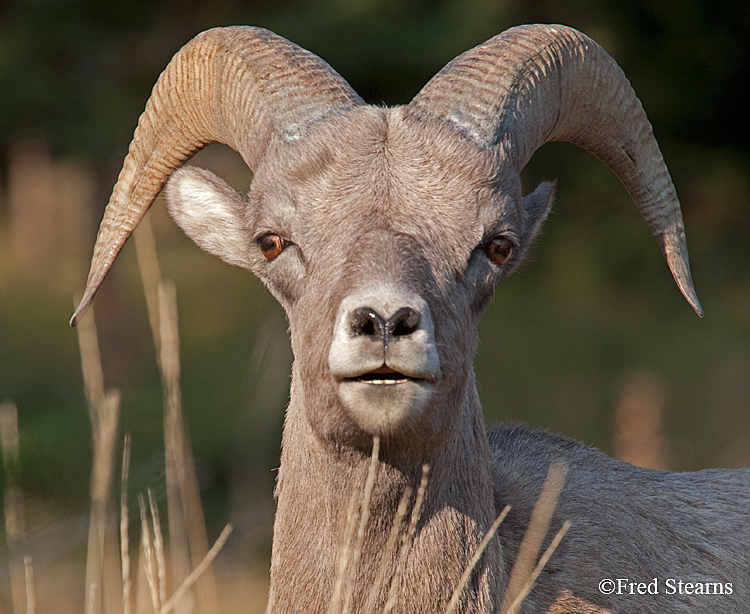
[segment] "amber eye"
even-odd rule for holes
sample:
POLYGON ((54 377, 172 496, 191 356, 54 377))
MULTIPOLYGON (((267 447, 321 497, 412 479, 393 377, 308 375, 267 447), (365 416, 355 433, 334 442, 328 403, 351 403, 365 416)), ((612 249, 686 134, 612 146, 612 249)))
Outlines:
POLYGON ((510 257, 514 247, 512 242, 510 239, 501 236, 493 239, 488 243, 486 244, 485 249, 487 255, 495 264, 500 265, 504 264, 510 257))
POLYGON ((258 244, 265 258, 270 261, 277 257, 285 248, 288 243, 278 235, 270 233, 262 236, 258 239, 258 244))

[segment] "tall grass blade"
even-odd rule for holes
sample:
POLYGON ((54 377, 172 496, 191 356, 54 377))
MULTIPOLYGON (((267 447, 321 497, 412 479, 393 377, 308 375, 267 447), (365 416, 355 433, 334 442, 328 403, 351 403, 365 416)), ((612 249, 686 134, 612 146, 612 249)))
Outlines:
POLYGON ((23 496, 18 483, 19 459, 20 448, 17 409, 14 403, 6 401, 0 404, 0 441, 2 445, 2 455, 5 481, 4 506, 6 539, 9 553, 11 592, 14 613, 19 614, 25 611, 24 602, 29 603, 25 580, 23 550, 26 533, 26 526, 23 496))
POLYGON ((157 255, 155 239, 150 216, 146 215, 142 220, 133 234, 135 243, 137 262, 143 285, 150 325, 153 335, 157 358, 160 361, 161 341, 159 333, 160 328, 159 311, 159 297, 158 290, 162 277, 157 255))
POLYGON ((356 574, 363 544, 366 526, 369 518, 370 503, 378 466, 380 441, 380 436, 374 436, 370 463, 366 482, 360 508, 359 524, 352 554, 351 560, 348 565, 346 577, 344 584, 344 590, 342 602, 342 614, 348 614, 356 581, 356 574))
POLYGON ((36 597, 35 580, 33 562, 31 557, 27 555, 23 559, 24 567, 25 592, 26 596, 26 614, 35 614, 36 610, 36 597))
POLYGON ((549 559, 557 548, 570 527, 572 522, 566 520, 555 536, 524 585, 518 595, 508 609, 507 614, 517 614, 521 604, 533 587, 536 580, 546 565, 549 559))
POLYGON ((160 603, 163 604, 167 601, 167 569, 164 544, 164 540, 161 527, 159 512, 153 496, 152 490, 148 489, 148 494, 150 510, 154 533, 154 549, 158 578, 158 582, 160 603))
POLYGON ((139 493, 139 503, 141 526, 141 535, 142 545, 141 549, 143 556, 143 565, 148 585, 154 613, 158 612, 161 608, 160 596, 160 592, 157 584, 158 582, 155 557, 155 553, 151 542, 150 531, 150 527, 144 497, 139 493))
POLYGON ((396 546, 413 490, 409 485, 404 489, 391 529, 387 542, 380 561, 378 571, 368 594, 367 599, 363 608, 363 612, 375 614, 376 603, 382 589, 396 546))
POLYGON ((473 572, 481 557, 500 525, 512 507, 507 504, 490 527, 466 568, 456 587, 446 610, 446 614, 453 614, 473 572))
POLYGON ((354 481, 355 486, 352 490, 346 510, 344 534, 341 539, 340 546, 337 557, 334 587, 327 614, 334 614, 341 611, 343 603, 343 594, 347 573, 348 566, 351 559, 350 554, 354 541, 355 531, 358 523, 360 504, 360 493, 356 486, 361 482, 364 476, 364 465, 359 469, 354 481))
POLYGON ((127 491, 128 487, 131 449, 131 442, 130 435, 126 434, 124 439, 121 475, 120 512, 120 553, 121 557, 123 614, 131 614, 132 607, 131 602, 132 583, 131 576, 129 530, 129 519, 127 491))
MULTIPOLYGON (((165 394, 165 439, 170 556, 174 586, 181 586, 191 567, 203 560, 208 550, 208 540, 189 438, 183 421, 180 381, 179 344, 176 296, 173 284, 162 280, 152 228, 147 215, 135 233, 138 264, 142 279, 158 362, 160 366, 165 394)), ((213 573, 210 567, 200 578, 195 587, 199 610, 205 614, 218 612, 218 600, 213 573)))
POLYGON ((174 608, 175 604, 180 601, 195 582, 209 569, 211 564, 227 540, 232 530, 232 526, 228 524, 224 529, 215 543, 207 553, 204 558, 189 575, 178 589, 162 607, 157 614, 166 614, 174 608))
MULTIPOLYGON (((176 290, 172 283, 162 281, 159 286, 160 360, 165 397, 165 445, 171 561, 175 586, 180 586, 189 573, 191 558, 193 567, 203 561, 208 551, 208 541, 197 478, 188 434, 184 424, 180 384, 179 341, 176 290)), ((214 574, 209 567, 199 578, 195 585, 199 610, 203 614, 210 614, 218 611, 214 574)))
POLYGON ((422 475, 412 511, 408 528, 406 533, 402 538, 399 554, 399 559, 397 563, 395 572, 390 585, 388 597, 382 614, 388 614, 395 607, 401 582, 401 576, 405 569, 407 558, 415 537, 417 525, 421 517, 425 494, 428 482, 429 470, 429 465, 425 464, 422 468, 422 475))
MULTIPOLYGON (((86 613, 97 614, 101 611, 105 591, 112 592, 121 579, 119 562, 115 563, 113 559, 116 548, 109 544, 113 537, 115 524, 110 501, 114 476, 116 441, 119 426, 120 396, 116 391, 105 392, 95 320, 93 310, 89 317, 82 319, 77 328, 85 391, 89 406, 89 413, 92 424, 93 452, 93 464, 90 489, 91 505, 86 576, 86 613)), ((118 600, 122 587, 117 587, 118 600)))
POLYGON ((555 460, 550 465, 546 479, 542 486, 540 494, 532 513, 529 525, 521 542, 516 561, 511 571, 507 589, 501 608, 501 614, 513 614, 511 607, 517 601, 535 568, 542 543, 547 533, 552 516, 564 484, 567 474, 567 465, 561 460, 555 460))
MULTIPOLYGON (((103 407, 105 398, 104 380, 94 313, 92 307, 86 318, 82 318, 76 327, 80 353, 84 387, 90 411, 90 415, 93 425, 98 426, 95 422, 99 417, 97 409, 103 407)), ((81 294, 77 293, 74 299, 74 305, 78 304, 81 294)))

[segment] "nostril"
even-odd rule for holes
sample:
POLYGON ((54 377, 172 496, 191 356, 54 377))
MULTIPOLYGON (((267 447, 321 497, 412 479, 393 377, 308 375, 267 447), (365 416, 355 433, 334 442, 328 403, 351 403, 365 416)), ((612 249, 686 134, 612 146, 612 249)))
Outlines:
POLYGON ((417 330, 420 322, 420 313, 409 307, 405 307, 400 309, 391 317, 387 323, 387 329, 392 336, 397 337, 410 335, 417 330))
POLYGON ((375 309, 366 306, 354 309, 351 313, 349 323, 351 331, 354 335, 361 336, 381 338, 387 346, 388 338, 397 338, 411 335, 419 328, 421 317, 418 311, 410 307, 402 307, 386 321, 375 309))
POLYGON ((386 321, 375 310, 369 307, 361 307, 354 310, 351 315, 350 324, 352 330, 356 335, 375 336, 382 336, 386 328, 386 321))

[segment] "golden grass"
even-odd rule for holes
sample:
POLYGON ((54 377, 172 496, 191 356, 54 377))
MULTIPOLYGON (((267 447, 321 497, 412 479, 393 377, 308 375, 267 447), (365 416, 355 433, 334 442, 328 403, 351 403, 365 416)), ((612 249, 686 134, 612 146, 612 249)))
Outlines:
POLYGON ((532 577, 542 543, 548 531, 549 525, 567 474, 567 468, 563 462, 555 460, 550 466, 547 477, 543 485, 537 502, 532 513, 529 525, 522 540, 517 557, 509 578, 505 596, 501 608, 503 614, 514 614, 530 588, 526 589, 527 582, 532 577))
MULTIPOLYGON (((174 286, 160 281, 157 285, 159 312, 154 336, 165 393, 165 442, 170 540, 164 538, 158 508, 150 489, 148 493, 148 508, 143 494, 139 496, 141 527, 141 558, 152 611, 159 614, 174 611, 192 613, 195 604, 200 612, 219 612, 215 581, 210 571, 211 563, 232 530, 228 526, 213 547, 209 550, 193 461, 182 414, 177 313, 174 286), (172 569, 172 582, 176 589, 169 595, 168 569, 172 569), (170 545, 169 557, 165 550, 165 543, 170 545)), ((78 330, 84 380, 93 428, 94 452, 91 492, 92 501, 85 586, 86 614, 105 612, 132 613, 132 589, 127 492, 131 440, 126 436, 123 452, 122 481, 120 496, 119 557, 112 556, 115 534, 111 504, 117 429, 119 422, 119 394, 105 391, 93 311, 79 323, 78 330)), ((136 599, 136 614, 147 611, 143 603, 136 599)))
POLYGON ((355 576, 361 554, 361 550, 364 540, 366 526, 369 518, 369 507, 378 465, 380 437, 374 436, 370 464, 361 499, 357 489, 353 490, 347 510, 347 517, 345 537, 339 550, 337 561, 337 570, 332 599, 328 609, 328 614, 348 614, 350 607, 355 581, 355 576), (353 531, 357 527, 356 535, 353 531))
MULTIPOLYGON (((168 510, 170 533, 170 559, 174 586, 182 585, 190 573, 190 569, 199 566, 209 553, 208 540, 189 436, 184 423, 180 382, 179 335, 176 290, 173 283, 162 280, 155 247, 155 242, 150 223, 139 226, 136 241, 137 258, 142 279, 165 395, 164 423, 168 510)), ((196 598, 199 611, 205 614, 218 613, 218 599, 212 570, 208 567, 196 582, 196 598)), ((174 607, 179 612, 184 611, 179 602, 174 607)))
POLYGON ((0 440, 2 444, 2 453, 5 483, 4 506, 6 538, 9 552, 9 567, 11 586, 11 595, 14 611, 19 612, 28 611, 27 601, 28 575, 26 569, 30 562, 26 563, 27 556, 23 551, 23 543, 26 531, 24 506, 22 494, 18 484, 19 453, 20 449, 17 409, 14 403, 4 401, 0 406, 0 440))
POLYGON ((511 505, 506 505, 493 523, 481 542, 473 556, 469 562, 452 595, 446 610, 446 614, 452 614, 458 605, 459 600, 469 581, 474 570, 486 548, 494 536, 497 530, 511 509, 511 505))
POLYGON ((403 522, 406 514, 413 490, 411 487, 407 486, 402 495, 380 563, 375 579, 373 583, 373 587, 368 596, 363 609, 365 613, 375 613, 375 605, 378 594, 378 588, 383 586, 388 569, 388 563, 391 559, 396 547, 403 522))
POLYGON ((120 394, 115 391, 105 391, 96 327, 93 310, 88 318, 84 318, 78 327, 78 336, 85 391, 89 406, 89 413, 92 425, 93 451, 93 464, 90 489, 91 505, 86 573, 86 614, 97 614, 103 610, 102 600, 109 603, 116 594, 118 598, 123 589, 117 585, 122 577, 115 555, 113 526, 115 522, 114 511, 110 502, 115 466, 115 454, 120 415, 120 394))
MULTIPOLYGON (((86 614, 115 613, 132 614, 200 611, 207 614, 220 611, 211 564, 231 532, 231 527, 227 526, 213 547, 209 548, 193 459, 182 413, 177 310, 174 286, 161 280, 152 237, 145 235, 139 257, 164 391, 165 441, 169 526, 169 540, 163 534, 158 507, 150 490, 147 505, 143 495, 139 495, 141 543, 137 572, 148 585, 148 603, 139 597, 145 593, 139 585, 134 604, 127 488, 130 460, 130 439, 126 435, 123 450, 118 528, 113 500, 113 486, 120 414, 120 395, 115 391, 106 391, 93 309, 80 322, 77 329, 85 391, 92 425, 93 457, 90 494, 91 502, 84 594, 86 614)), ((32 613, 36 608, 33 564, 24 551, 25 525, 22 494, 16 484, 19 445, 16 407, 7 402, 0 405, 0 424, 5 472, 5 496, 6 538, 11 554, 13 614, 32 613)))
POLYGON ((131 592, 132 588, 130 557, 129 522, 129 514, 127 488, 129 476, 131 449, 131 444, 130 435, 126 434, 124 441, 121 471, 120 514, 120 546, 122 581, 122 596, 123 614, 131 614, 132 608, 131 592))

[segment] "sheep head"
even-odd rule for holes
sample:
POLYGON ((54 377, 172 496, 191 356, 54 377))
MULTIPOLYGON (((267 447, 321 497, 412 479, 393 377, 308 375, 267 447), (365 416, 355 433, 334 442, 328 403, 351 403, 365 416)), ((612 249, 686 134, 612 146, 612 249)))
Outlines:
POLYGON ((404 117, 404 110, 361 107, 310 128, 304 140, 292 142, 279 141, 256 169, 249 195, 241 195, 208 172, 187 167, 177 170, 167 185, 167 199, 173 219, 205 250, 254 272, 285 307, 290 321, 293 347, 302 382, 328 392, 330 402, 317 405, 316 422, 327 437, 350 424, 365 433, 395 436, 402 426, 420 427, 420 433, 444 434, 456 412, 438 417, 431 411, 422 424, 420 418, 438 390, 441 396, 464 394, 476 340, 477 321, 499 281, 518 264, 547 211, 553 191, 548 183, 523 200, 516 175, 498 172, 496 160, 471 142, 458 143, 450 126, 404 117))
POLYGON ((471 367, 478 320, 498 283, 520 263, 550 207, 553 190, 547 183, 523 198, 519 173, 535 150, 549 140, 568 140, 588 149, 609 165, 623 182, 661 246, 680 289, 699 314, 700 309, 690 278, 682 219, 675 191, 644 113, 622 71, 598 45, 580 33, 562 26, 517 27, 456 58, 430 81, 408 106, 389 109, 366 106, 341 77, 319 58, 266 31, 255 28, 222 28, 201 34, 178 53, 158 81, 141 120, 100 229, 85 296, 72 321, 81 316, 123 244, 168 178, 167 198, 172 216, 188 235, 205 250, 257 274, 284 307, 289 317, 295 363, 296 390, 304 407, 316 402, 310 425, 323 440, 366 444, 373 434, 386 435, 395 446, 401 440, 414 449, 416 431, 423 445, 434 448, 454 426, 472 383, 471 367), (255 173, 249 194, 240 194, 209 172, 180 166, 193 153, 210 142, 223 142, 237 150, 255 173))

